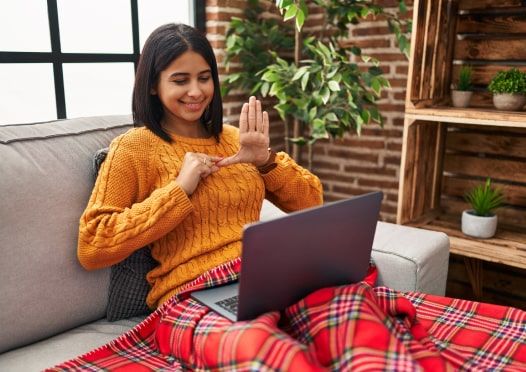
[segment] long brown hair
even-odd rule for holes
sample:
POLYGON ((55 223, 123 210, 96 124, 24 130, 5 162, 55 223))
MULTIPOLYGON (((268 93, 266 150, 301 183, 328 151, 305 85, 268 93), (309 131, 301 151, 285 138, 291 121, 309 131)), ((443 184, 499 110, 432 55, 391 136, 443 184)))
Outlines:
POLYGON ((214 87, 214 92, 212 100, 200 119, 201 124, 207 132, 218 140, 222 130, 223 120, 222 98, 221 98, 217 65, 213 50, 208 40, 200 31, 188 25, 171 23, 159 27, 153 31, 146 41, 137 68, 133 92, 132 107, 134 126, 145 126, 167 142, 172 142, 171 138, 163 129, 160 122, 163 116, 163 106, 157 95, 152 95, 151 92, 157 83, 160 73, 174 60, 187 51, 191 50, 201 55, 210 66, 214 87))

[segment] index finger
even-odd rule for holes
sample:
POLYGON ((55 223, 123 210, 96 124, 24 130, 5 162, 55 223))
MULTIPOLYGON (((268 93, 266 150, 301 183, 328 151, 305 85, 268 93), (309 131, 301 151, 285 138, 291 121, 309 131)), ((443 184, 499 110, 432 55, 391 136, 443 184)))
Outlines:
POLYGON ((248 103, 244 103, 242 107, 241 114, 240 113, 239 129, 240 133, 243 133, 247 131, 248 127, 248 103))

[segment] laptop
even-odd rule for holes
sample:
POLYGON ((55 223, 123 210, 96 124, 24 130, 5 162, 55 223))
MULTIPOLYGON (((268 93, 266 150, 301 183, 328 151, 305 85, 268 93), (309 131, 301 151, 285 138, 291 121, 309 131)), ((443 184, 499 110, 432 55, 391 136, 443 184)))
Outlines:
POLYGON ((280 311, 297 302, 314 291, 321 288, 355 283, 363 279, 367 273, 381 202, 384 195, 380 192, 374 192, 308 209, 292 213, 276 219, 247 225, 244 230, 242 240, 243 245, 241 271, 238 282, 194 292, 191 297, 213 309, 221 315, 233 321, 251 320, 268 311, 280 311))

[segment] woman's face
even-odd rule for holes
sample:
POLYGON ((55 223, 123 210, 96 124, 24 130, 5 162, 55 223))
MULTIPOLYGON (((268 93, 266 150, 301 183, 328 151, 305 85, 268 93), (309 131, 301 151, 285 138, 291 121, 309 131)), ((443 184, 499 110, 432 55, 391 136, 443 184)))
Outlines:
POLYGON ((164 119, 167 124, 177 126, 197 125, 201 116, 212 100, 214 92, 214 86, 211 69, 209 65, 201 55, 192 51, 187 51, 169 64, 167 68, 161 71, 156 87, 152 90, 152 94, 157 94, 164 108, 164 119))

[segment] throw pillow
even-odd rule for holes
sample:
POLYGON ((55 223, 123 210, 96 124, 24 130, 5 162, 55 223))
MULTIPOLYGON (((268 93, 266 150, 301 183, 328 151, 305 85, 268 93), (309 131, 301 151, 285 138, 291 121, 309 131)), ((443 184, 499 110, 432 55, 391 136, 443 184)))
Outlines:
MULTIPOLYGON (((108 295, 108 303, 106 312, 106 316, 109 321, 114 321, 135 316, 146 314, 151 311, 146 304, 146 297, 150 289, 150 286, 146 279, 146 274, 150 271, 157 265, 156 261, 152 258, 150 249, 148 246, 138 250, 121 262, 111 267, 110 280, 108 295)), ((108 153, 108 148, 104 148, 97 151, 93 159, 93 168, 94 178, 96 178, 99 170, 108 153)))

